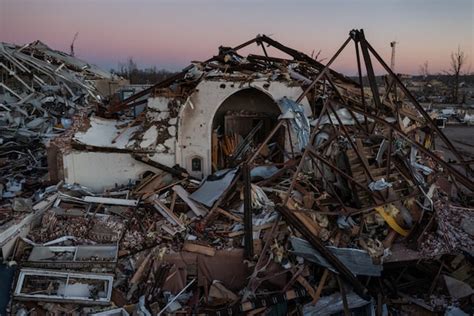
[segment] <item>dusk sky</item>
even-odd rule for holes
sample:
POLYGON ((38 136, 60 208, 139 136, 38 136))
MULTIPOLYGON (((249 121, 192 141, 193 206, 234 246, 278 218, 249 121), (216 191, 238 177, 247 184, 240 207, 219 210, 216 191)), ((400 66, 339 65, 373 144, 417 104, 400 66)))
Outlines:
MULTIPOLYGON (((435 73, 448 68, 451 53, 460 45, 469 57, 469 62, 474 69, 474 0, 329 0, 319 1, 239 0, 137 0, 133 1, 91 0, 0 0, 0 41, 23 44, 39 39, 53 48, 69 52, 69 45, 75 33, 80 32, 75 45, 76 56, 107 69, 116 68, 118 63, 132 56, 140 67, 156 66, 170 70, 178 70, 188 65, 191 60, 204 60, 216 53, 219 45, 235 46, 259 34, 266 34, 283 43, 308 54, 314 51, 322 50, 320 57, 330 57, 344 41, 352 28, 364 28, 367 39, 389 63, 390 57, 390 41, 397 41, 396 71, 406 73, 418 73, 419 65, 428 60, 431 73, 435 73)), ((356 71, 354 45, 348 47, 333 68, 352 76, 356 71)))

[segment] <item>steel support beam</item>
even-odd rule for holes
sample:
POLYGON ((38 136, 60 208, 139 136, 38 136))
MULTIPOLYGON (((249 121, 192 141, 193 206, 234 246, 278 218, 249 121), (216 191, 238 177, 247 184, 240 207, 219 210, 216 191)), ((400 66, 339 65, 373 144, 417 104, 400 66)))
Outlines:
POLYGON ((363 30, 358 31, 351 31, 351 34, 356 42, 359 42, 367 71, 367 75, 372 93, 376 109, 381 109, 381 103, 377 84, 376 79, 374 72, 373 67, 368 49, 367 42, 365 38, 363 30))

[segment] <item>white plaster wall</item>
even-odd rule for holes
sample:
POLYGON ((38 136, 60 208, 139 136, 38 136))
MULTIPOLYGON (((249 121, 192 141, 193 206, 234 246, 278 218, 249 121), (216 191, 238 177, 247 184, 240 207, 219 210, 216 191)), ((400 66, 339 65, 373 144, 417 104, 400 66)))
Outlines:
MULTIPOLYGON (((215 81, 203 80, 197 85, 197 90, 188 100, 180 110, 178 128, 178 138, 176 152, 176 163, 190 171, 192 157, 199 156, 203 158, 203 175, 207 175, 211 173, 211 147, 212 121, 216 112, 224 100, 236 92, 246 88, 255 88, 265 93, 276 101, 286 96, 290 99, 295 100, 300 96, 303 91, 300 86, 289 87, 283 82, 254 81, 243 85, 241 82, 215 81), (225 88, 220 87, 225 83, 225 88), (268 88, 263 86, 269 84, 268 88)), ((302 102, 306 114, 310 115, 311 111, 306 97, 302 102)))
MULTIPOLYGON (((205 176, 211 173, 211 146, 212 122, 216 112, 224 100, 236 92, 250 87, 255 88, 265 93, 276 101, 286 96, 295 101, 303 91, 299 86, 289 87, 283 82, 256 81, 242 85, 242 82, 216 81, 203 80, 197 87, 196 91, 181 108, 177 118, 170 116, 169 99, 164 97, 150 98, 148 102, 147 120, 153 124, 144 133, 146 137, 140 142, 142 149, 154 150, 154 154, 149 157, 155 161, 171 167, 177 164, 185 168, 194 176, 205 176), (203 157, 203 173, 191 173, 191 159, 196 156, 203 157), (157 142, 157 133, 164 136, 165 140, 161 143, 157 142), (225 88, 221 88, 221 84, 225 84, 225 88)), ((120 153, 86 152, 74 151, 63 156, 65 182, 70 183, 78 183, 99 192, 112 187, 116 184, 121 185, 137 179, 147 170, 159 171, 145 164, 135 160, 128 154, 120 153)), ((302 101, 307 115, 311 112, 306 98, 302 101)), ((294 145, 297 138, 292 137, 294 145)))
POLYGON ((148 99, 146 117, 149 123, 153 125, 147 130, 143 136, 147 136, 147 131, 150 135, 154 131, 152 137, 148 137, 146 142, 143 142, 139 145, 144 149, 153 149, 154 153, 153 155, 149 156, 150 159, 170 167, 173 167, 176 163, 176 140, 177 124, 178 118, 171 116, 170 106, 179 106, 179 103, 175 104, 172 104, 173 99, 161 96, 148 99))
POLYGON ((101 192, 106 189, 113 188, 115 184, 120 185, 126 184, 131 180, 133 181, 139 178, 145 171, 150 170, 156 172, 161 172, 154 168, 132 158, 130 154, 122 153, 83 152, 78 151, 74 151, 63 156, 65 183, 78 183, 88 187, 97 192, 101 192))

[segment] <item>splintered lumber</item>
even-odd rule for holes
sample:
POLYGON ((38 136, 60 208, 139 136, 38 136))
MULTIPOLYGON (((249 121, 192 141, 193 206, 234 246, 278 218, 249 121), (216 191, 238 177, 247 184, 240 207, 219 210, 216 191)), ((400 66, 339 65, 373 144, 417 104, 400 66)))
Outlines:
POLYGON ((326 268, 324 271, 322 276, 320 280, 315 294, 313 298, 314 298, 312 302, 310 302, 314 305, 318 302, 321 296, 322 291, 325 286, 327 278, 328 278, 329 274, 329 270, 326 268))
POLYGON ((172 175, 168 174, 170 173, 163 172, 163 173, 156 174, 144 180, 134 191, 134 193, 138 195, 141 194, 148 194, 152 192, 156 192, 169 185, 173 180, 172 175))
POLYGON ((148 266, 151 259, 154 254, 154 249, 156 249, 156 246, 155 248, 151 250, 147 256, 146 256, 138 267, 137 269, 130 280, 130 283, 133 284, 137 284, 142 280, 146 267, 148 266))
POLYGON ((296 280, 305 288, 307 292, 313 299, 313 301, 315 301, 319 298, 316 296, 316 292, 306 279, 303 276, 299 275, 296 280))
POLYGON ((183 171, 178 170, 174 168, 169 167, 165 165, 150 159, 149 157, 141 155, 135 154, 131 156, 136 160, 142 162, 151 166, 158 169, 162 170, 180 178, 188 178, 190 177, 188 173, 183 171))
MULTIPOLYGON (((291 211, 293 211, 294 216, 297 217, 300 222, 304 224, 307 229, 309 229, 310 232, 316 236, 319 236, 321 229, 317 222, 314 221, 304 213, 298 212, 294 205, 296 204, 294 200, 292 198, 288 198, 286 205, 291 211)), ((283 198, 282 194, 280 197, 283 198)))

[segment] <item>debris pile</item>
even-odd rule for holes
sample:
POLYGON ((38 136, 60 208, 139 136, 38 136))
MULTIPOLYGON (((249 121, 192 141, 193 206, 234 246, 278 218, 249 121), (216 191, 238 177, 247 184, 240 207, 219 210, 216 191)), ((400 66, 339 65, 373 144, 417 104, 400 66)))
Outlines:
MULTIPOLYGON (((219 55, 201 65, 213 68, 205 75, 256 77, 266 73, 278 76, 286 73, 298 78, 303 91, 300 97, 279 99, 281 113, 263 136, 258 132, 266 122, 261 113, 238 112, 245 117, 260 117, 254 125, 244 127, 230 119, 233 131, 213 134, 217 151, 212 157, 214 172, 201 181, 179 166, 169 167, 153 160, 153 154, 120 144, 121 149, 151 168, 138 181, 114 186, 100 194, 80 185, 64 184, 51 187, 40 202, 27 209, 39 218, 40 224, 17 239, 11 258, 19 263, 11 308, 14 312, 42 311, 97 315, 153 315, 176 314, 230 315, 243 314, 301 315, 362 314, 472 314, 473 296, 472 256, 474 249, 472 222, 473 205, 468 203, 474 189, 469 166, 435 124, 433 118, 417 102, 367 41, 362 31, 353 30, 341 48, 325 66, 262 35, 245 44, 257 43, 263 47, 266 56, 242 58, 237 52, 244 44, 232 49, 222 47, 219 55), (355 43, 361 83, 354 82, 328 68, 351 40, 355 43), (380 97, 373 72, 372 57, 388 72, 389 89, 380 97), (459 159, 461 168, 446 163, 432 145, 438 136, 459 159), (263 42, 291 54, 293 60, 268 57, 263 42), (363 56, 372 93, 368 94, 363 91, 360 52, 363 56), (311 100, 313 115, 305 115, 301 102, 305 97, 311 100), (405 94, 403 98, 393 93, 395 87, 405 94), (277 134, 286 140, 278 145, 277 134)), ((171 93, 164 87, 184 87, 197 68, 193 66, 181 74, 131 98, 122 104, 109 106, 109 114, 121 111, 122 118, 148 94, 171 93)), ((123 125, 128 129, 151 122, 139 118, 123 125)))
POLYGON ((47 141, 62 133, 71 126, 76 112, 101 101, 104 96, 97 88, 100 81, 114 81, 113 75, 81 60, 59 51, 53 50, 40 41, 36 41, 27 45, 21 46, 5 43, 0 43, 0 121, 1 137, 0 141, 2 189, 1 193, 3 198, 12 198, 21 193, 30 195, 37 190, 40 184, 40 179, 47 174, 47 162, 46 151, 44 147, 47 141))

